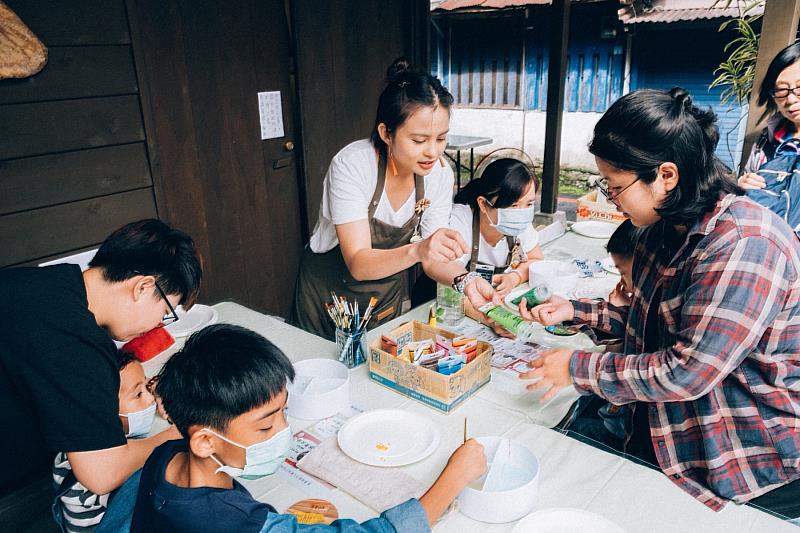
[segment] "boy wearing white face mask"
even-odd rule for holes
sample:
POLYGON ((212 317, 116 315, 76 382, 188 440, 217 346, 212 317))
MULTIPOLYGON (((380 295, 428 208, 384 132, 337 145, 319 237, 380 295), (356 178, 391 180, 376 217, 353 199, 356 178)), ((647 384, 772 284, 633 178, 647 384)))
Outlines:
MULTIPOLYGON (((455 197, 450 219, 450 227, 458 231, 471 248, 469 253, 450 263, 425 264, 425 269, 437 282, 453 286, 462 293, 465 285, 481 274, 494 285, 497 292, 501 297, 506 295, 516 286, 528 280, 528 261, 542 260, 543 255, 538 244, 539 239, 533 224, 535 196, 537 191, 536 177, 526 165, 514 159, 499 159, 488 165, 480 177, 467 184, 455 197)), ((491 321, 472 307, 469 301, 465 299, 465 312, 473 318, 494 326, 491 321)))
POLYGON ((160 373, 156 390, 170 419, 184 436, 184 440, 168 442, 156 449, 144 465, 131 528, 131 532, 211 532, 312 531, 367 532, 426 531, 466 485, 483 474, 487 465, 482 446, 472 439, 455 451, 438 480, 419 500, 413 499, 386 511, 379 517, 359 524, 351 520, 338 520, 330 525, 299 525, 294 515, 278 514, 272 506, 256 500, 235 478, 256 479, 275 472, 292 445, 293 437, 284 415, 287 398, 286 383, 294 379, 294 369, 284 354, 265 338, 251 331, 232 325, 221 324, 210 326, 191 336, 182 350, 172 356, 160 373))
MULTIPOLYGON (((113 498, 113 494, 96 495, 83 486, 74 476, 66 453, 60 452, 54 460, 53 477, 56 490, 56 497, 53 506, 54 518, 63 531, 70 533, 85 532, 100 523, 108 506, 109 499, 113 498)), ((156 401, 146 386, 146 379, 142 365, 126 352, 118 351, 117 358, 120 373, 119 404, 119 415, 127 438, 137 438, 146 437, 150 432, 156 413, 156 401)))

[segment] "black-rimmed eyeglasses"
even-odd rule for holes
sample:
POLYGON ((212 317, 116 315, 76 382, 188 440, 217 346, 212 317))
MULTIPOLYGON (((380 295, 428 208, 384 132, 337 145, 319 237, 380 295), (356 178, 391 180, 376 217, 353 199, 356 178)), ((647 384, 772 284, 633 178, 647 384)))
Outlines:
POLYGON ((796 97, 800 97, 800 87, 796 87, 792 88, 777 88, 770 90, 770 95, 774 98, 787 98, 790 92, 796 96, 796 97))
MULTIPOLYGON (((161 287, 159 283, 154 279, 154 284, 158 292, 161 297, 166 303, 170 312, 162 317, 162 327, 173 323, 179 320, 178 316, 175 309, 169 301, 165 292, 161 287)), ((144 276, 146 274, 136 271, 133 273, 144 276)))
POLYGON ((617 200, 624 192, 641 179, 642 178, 638 177, 634 181, 617 192, 612 194, 609 189, 608 182, 606 178, 602 178, 596 181, 595 185, 599 192, 603 194, 608 200, 613 201, 617 200))
POLYGON ((169 301, 166 294, 160 286, 158 282, 154 281, 155 286, 159 293, 166 303, 169 309, 170 313, 166 315, 162 318, 162 324, 167 325, 171 324, 179 320, 178 316, 175 309, 169 301))

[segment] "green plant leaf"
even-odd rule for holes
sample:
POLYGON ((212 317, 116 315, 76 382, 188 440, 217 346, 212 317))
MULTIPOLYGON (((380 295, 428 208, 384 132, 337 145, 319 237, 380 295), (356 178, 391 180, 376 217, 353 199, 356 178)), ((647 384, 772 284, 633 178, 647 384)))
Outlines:
MULTIPOLYGON (((723 87, 719 100, 724 105, 735 102, 742 106, 747 103, 752 91, 756 60, 758 52, 759 36, 752 26, 762 15, 752 15, 753 10, 759 6, 764 4, 764 0, 751 0, 743 4, 739 3, 740 9, 740 16, 736 18, 727 20, 721 23, 718 31, 722 32, 729 29, 735 32, 735 37, 725 45, 724 52, 729 55, 714 71, 715 77, 708 88, 723 87)), ((733 4, 733 0, 717 0, 711 6, 728 8, 733 4)))

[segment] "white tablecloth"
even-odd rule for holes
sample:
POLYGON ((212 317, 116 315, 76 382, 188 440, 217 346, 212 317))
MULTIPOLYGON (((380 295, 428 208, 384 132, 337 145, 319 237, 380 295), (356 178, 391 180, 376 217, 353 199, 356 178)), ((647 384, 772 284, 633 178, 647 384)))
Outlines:
MULTIPOLYGON (((446 463, 450 454, 463 440, 463 417, 468 416, 470 436, 506 436, 529 447, 537 454, 541 464, 540 488, 536 509, 555 507, 581 508, 603 515, 632 533, 637 532, 795 532, 796 528, 755 509, 731 504, 720 513, 715 513, 696 501, 673 484, 662 474, 569 438, 534 422, 553 420, 572 401, 566 397, 542 407, 532 395, 516 396, 509 393, 495 380, 451 414, 445 415, 370 381, 365 364, 351 371, 351 398, 354 403, 370 409, 385 408, 405 409, 422 414, 441 427, 442 440, 439 449, 423 461, 402 469, 426 484, 432 483, 446 463)), ((288 325, 278 319, 261 314, 234 303, 222 303, 215 306, 219 313, 219 321, 237 324, 259 332, 280 347, 292 361, 318 357, 336 358, 335 344, 288 325)), ((270 503, 280 511, 309 495, 277 476, 244 483, 256 499, 270 503)), ((455 511, 435 526, 437 532, 483 532, 510 531, 514 524, 490 525, 474 521, 455 511)), ((375 516, 375 512, 341 491, 335 490, 326 497, 338 508, 340 516, 362 521, 375 516)), ((411 318, 424 318, 427 309, 417 309, 371 333, 370 338, 411 318)), ((181 343, 145 364, 146 374, 153 375, 181 343)), ((290 420, 294 432, 309 425, 308 421, 290 420)))

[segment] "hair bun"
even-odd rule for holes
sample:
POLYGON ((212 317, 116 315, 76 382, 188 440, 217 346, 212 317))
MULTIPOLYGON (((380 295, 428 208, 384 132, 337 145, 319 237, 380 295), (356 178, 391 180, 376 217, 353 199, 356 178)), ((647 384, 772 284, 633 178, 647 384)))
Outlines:
POLYGON ((411 64, 405 57, 401 56, 394 60, 393 62, 387 70, 387 81, 389 83, 398 81, 406 75, 411 69, 411 64))
POLYGON ((692 98, 690 94, 683 88, 679 87, 675 87, 669 91, 670 96, 675 100, 677 104, 687 111, 692 109, 692 98))

